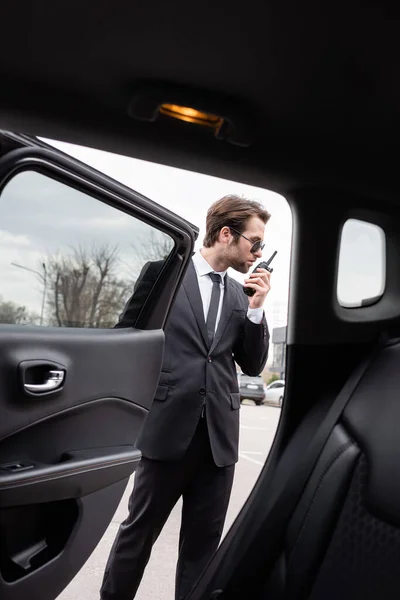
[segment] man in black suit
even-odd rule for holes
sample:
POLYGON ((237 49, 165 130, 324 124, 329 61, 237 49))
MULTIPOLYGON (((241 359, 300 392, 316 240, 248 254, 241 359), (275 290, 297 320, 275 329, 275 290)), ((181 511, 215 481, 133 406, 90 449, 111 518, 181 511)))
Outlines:
MULTIPOLYGON (((206 232, 203 248, 193 256, 171 311, 165 331, 165 348, 161 375, 153 404, 137 443, 143 456, 135 475, 135 482, 129 505, 129 516, 121 526, 110 554, 101 591, 101 600, 132 600, 138 588, 153 545, 178 499, 182 496, 183 503, 176 582, 176 600, 185 598, 217 549, 222 533, 233 481, 235 463, 238 459, 239 419, 240 400, 235 361, 247 375, 258 375, 264 367, 268 356, 269 336, 263 305, 270 288, 270 273, 263 269, 249 276, 244 284, 256 292, 250 297, 244 294, 242 285, 227 275, 228 266, 245 274, 261 256, 265 226, 270 216, 261 204, 235 196, 226 196, 212 205, 207 213, 206 232)), ((136 288, 121 317, 117 327, 131 327, 141 300, 157 277, 163 265, 161 261, 145 265, 136 288)))

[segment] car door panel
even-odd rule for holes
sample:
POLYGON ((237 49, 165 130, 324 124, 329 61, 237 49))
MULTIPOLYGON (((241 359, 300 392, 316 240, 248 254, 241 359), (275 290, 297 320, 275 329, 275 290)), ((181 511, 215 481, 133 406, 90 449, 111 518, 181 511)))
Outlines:
POLYGON ((68 408, 101 398, 116 396, 146 409, 149 408, 158 380, 161 366, 164 339, 162 330, 140 331, 132 329, 98 330, 72 329, 45 329, 27 330, 11 326, 5 326, 0 331, 0 350, 3 361, 3 376, 0 382, 0 397, 7 399, 2 408, 3 417, 0 423, 0 448, 4 438, 39 420, 68 408), (18 376, 18 367, 22 362, 40 360, 59 363, 65 365, 66 375, 64 388, 58 394, 33 397, 27 395, 18 376))
MULTIPOLYGON (((18 213, 7 220, 6 202, 25 194, 28 202, 36 203, 48 229, 51 225, 52 202, 45 204, 46 189, 59 190, 64 205, 58 204, 61 214, 70 200, 72 231, 80 232, 80 201, 84 212, 94 206, 93 202, 106 203, 111 228, 113 215, 108 207, 117 210, 115 223, 129 226, 126 215, 135 219, 134 232, 141 232, 141 222, 146 232, 164 232, 172 240, 162 258, 160 274, 138 304, 138 309, 127 328, 114 328, 124 305, 116 306, 111 292, 106 297, 113 309, 110 325, 102 325, 99 320, 88 325, 77 315, 69 322, 52 312, 49 326, 0 324, 0 596, 2 600, 18 600, 25 598, 54 600, 91 554, 107 528, 117 508, 127 484, 141 457, 136 441, 152 403, 159 380, 164 346, 164 335, 162 327, 192 251, 196 230, 182 219, 101 175, 58 154, 34 147, 11 152, 0 161, 0 229, 6 224, 14 234, 19 221, 18 213), (34 185, 6 186, 21 174, 34 185), (38 181, 43 183, 43 194, 34 191, 38 181), (58 319, 59 326, 51 326, 58 319)), ((65 268, 60 277, 61 284, 72 285, 72 274, 65 268)), ((83 286, 74 303, 84 303, 86 296, 83 286)), ((30 244, 34 240, 28 224, 26 236, 30 244)), ((47 295, 59 293, 59 287, 47 289, 47 295)), ((64 304, 58 307, 67 314, 67 301, 64 295, 64 304)), ((80 233, 79 242, 86 243, 85 234, 80 233)), ((147 260, 145 254, 135 271, 147 260)), ((92 286, 96 294, 97 279, 92 286)))
POLYGON ((100 469, 109 471, 113 484, 113 475, 127 477, 140 456, 132 445, 140 429, 155 392, 161 366, 164 334, 159 330, 142 332, 131 330, 98 331, 94 338, 92 332, 49 329, 39 333, 32 332, 27 341, 27 332, 4 334, 0 333, 0 351, 7 366, 4 379, 0 384, 0 397, 11 397, 14 403, 3 406, 3 418, 0 424, 0 504, 7 505, 7 498, 11 498, 9 505, 21 504, 27 491, 35 496, 35 501, 48 500, 49 489, 61 499, 72 493, 71 487, 81 480, 83 488, 90 492, 88 473, 100 469), (54 360, 66 366, 65 386, 56 396, 27 396, 17 375, 19 363, 40 358, 54 360), (37 335, 41 337, 40 354, 36 354, 39 345, 37 335), (106 360, 111 351, 115 360, 106 360), (118 398, 113 398, 115 389, 118 389, 118 398), (83 358, 90 355, 90 362, 83 358), (64 484, 69 490, 62 490, 64 484), (46 487, 47 493, 40 492, 46 487))
POLYGON ((64 501, 29 505, 22 507, 12 507, 0 510, 0 522, 2 526, 1 555, 0 564, 2 573, 1 586, 1 597, 10 600, 19 600, 26 598, 49 600, 55 599, 79 570, 93 551, 93 539, 100 540, 112 518, 127 484, 127 479, 102 489, 95 493, 83 496, 76 501, 69 499, 64 501))

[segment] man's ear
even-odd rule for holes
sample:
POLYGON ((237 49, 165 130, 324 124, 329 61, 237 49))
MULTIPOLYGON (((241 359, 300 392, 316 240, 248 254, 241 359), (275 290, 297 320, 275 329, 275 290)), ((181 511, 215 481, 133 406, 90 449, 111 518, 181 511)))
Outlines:
POLYGON ((219 237, 219 241, 222 243, 227 243, 231 240, 232 236, 232 234, 230 228, 226 226, 225 226, 220 230, 219 237))

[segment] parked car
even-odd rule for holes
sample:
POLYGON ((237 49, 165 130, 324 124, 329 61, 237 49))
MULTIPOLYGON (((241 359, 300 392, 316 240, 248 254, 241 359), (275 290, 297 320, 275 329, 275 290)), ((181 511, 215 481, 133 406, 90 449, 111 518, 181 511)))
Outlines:
POLYGON ((263 380, 261 376, 252 377, 242 374, 241 375, 239 381, 239 385, 240 399, 241 403, 244 399, 250 399, 254 401, 256 405, 262 404, 264 400, 264 387, 263 380))
POLYGON ((280 407, 282 404, 285 388, 285 380, 276 380, 270 384, 266 386, 264 403, 272 404, 276 405, 280 407))

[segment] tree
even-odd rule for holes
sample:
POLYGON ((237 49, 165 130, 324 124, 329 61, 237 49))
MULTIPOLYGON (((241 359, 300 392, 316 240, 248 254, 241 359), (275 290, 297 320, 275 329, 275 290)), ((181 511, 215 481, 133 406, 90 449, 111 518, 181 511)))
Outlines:
POLYGON ((133 279, 135 282, 144 265, 148 262, 154 262, 167 259, 173 248, 174 244, 173 239, 164 233, 152 228, 148 234, 138 239, 136 243, 132 244, 132 247, 134 251, 134 262, 128 266, 133 279))
POLYGON ((50 324, 62 327, 80 327, 109 328, 114 326, 132 290, 132 281, 120 278, 117 274, 119 259, 117 249, 104 245, 100 247, 94 247, 90 252, 81 248, 73 249, 69 255, 57 256, 50 258, 47 263, 48 293, 48 304, 50 315, 50 324))
POLYGON ((39 315, 37 313, 28 311, 28 310, 25 306, 19 305, 11 301, 3 301, 2 297, 0 297, 0 323, 5 324, 38 324, 39 319, 39 315))

